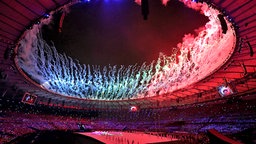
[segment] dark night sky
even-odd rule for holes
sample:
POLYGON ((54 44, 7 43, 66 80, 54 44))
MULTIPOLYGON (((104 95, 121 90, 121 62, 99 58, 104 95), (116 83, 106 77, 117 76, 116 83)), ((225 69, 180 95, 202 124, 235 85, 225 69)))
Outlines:
POLYGON ((91 0, 91 2, 77 4, 71 7, 70 13, 68 13, 64 20, 62 33, 58 33, 54 41, 59 52, 64 52, 68 55, 84 64, 109 65, 107 64, 127 65, 136 63, 140 64, 145 61, 149 63, 157 58, 160 52, 170 55, 174 46, 182 40, 183 35, 187 33, 192 33, 194 29, 204 25, 208 20, 206 17, 191 9, 184 7, 183 4, 177 1, 170 1, 167 6, 162 5, 160 0, 149 0, 149 13, 148 20, 143 20, 140 6, 136 4, 133 0, 91 0))

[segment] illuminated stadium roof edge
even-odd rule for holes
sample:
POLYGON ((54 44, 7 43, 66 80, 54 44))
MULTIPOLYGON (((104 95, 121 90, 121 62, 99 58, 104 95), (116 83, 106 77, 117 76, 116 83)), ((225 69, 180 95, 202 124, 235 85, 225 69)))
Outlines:
MULTIPOLYGON (((158 100, 160 101, 161 105, 168 105, 178 99, 185 102, 192 103, 196 101, 190 101, 185 98, 188 96, 192 96, 196 98, 198 94, 202 93, 205 95, 201 96, 206 99, 213 99, 219 97, 218 92, 212 92, 217 86, 222 85, 225 81, 230 82, 235 82, 236 88, 239 93, 255 89, 255 78, 253 74, 255 71, 255 58, 254 54, 255 48, 255 39, 252 37, 255 36, 255 32, 252 30, 256 24, 253 20, 254 16, 253 10, 255 10, 255 1, 247 1, 245 2, 237 1, 234 3, 231 1, 225 1, 225 2, 216 0, 212 2, 217 6, 222 8, 226 11, 225 15, 228 15, 231 21, 235 21, 239 27, 238 32, 238 41, 236 49, 229 60, 217 71, 213 73, 209 76, 194 84, 179 90, 173 92, 168 96, 164 95, 145 98, 145 101, 138 101, 134 100, 122 103, 125 105, 136 104, 140 103, 149 104, 158 100), (247 83, 247 87, 245 87, 238 81, 244 81, 242 82, 247 83)), ((12 84, 17 86, 18 88, 31 93, 34 93, 39 96, 39 102, 41 99, 41 102, 46 101, 50 98, 57 100, 63 100, 68 102, 69 97, 65 97, 55 96, 29 84, 25 83, 19 75, 13 74, 13 70, 8 69, 4 69, 7 74, 8 72, 8 78, 12 84)), ((0 42, 3 44, 12 45, 17 37, 13 39, 9 34, 2 35, 1 33, 1 37, 5 40, 0 42), (8 38, 10 42, 7 41, 8 38)), ((9 19, 5 12, 9 8, 5 5, 10 5, 10 3, 3 1, 0 5, 2 9, 1 14, 5 19, 9 19)), ((1 24, 3 28, 12 33, 16 34, 15 29, 11 28, 5 28, 8 27, 4 24, 1 24)), ((78 102, 76 98, 69 103, 71 104, 74 102, 81 103, 78 97, 78 102)), ((22 18, 17 17, 18 24, 23 22, 22 18)), ((7 60, 2 63, 8 67, 9 63, 7 60)), ((13 27, 21 27, 17 25, 13 24, 13 27)), ((27 13, 24 13, 25 17, 28 17, 27 13)), ((96 107, 96 103, 90 105, 96 107)), ((62 3, 65 4, 64 0, 62 3)), ((200 97, 198 100, 200 101, 200 97)))

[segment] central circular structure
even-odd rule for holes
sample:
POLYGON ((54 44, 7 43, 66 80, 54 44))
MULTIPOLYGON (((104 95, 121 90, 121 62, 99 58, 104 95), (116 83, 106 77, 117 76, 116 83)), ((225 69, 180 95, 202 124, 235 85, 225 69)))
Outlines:
POLYGON ((236 44, 236 35, 231 23, 216 9, 207 5, 206 3, 198 3, 184 0, 183 3, 188 7, 200 12, 209 18, 209 22, 206 23, 204 27, 198 28, 196 31, 197 35, 188 34, 184 36, 182 42, 177 44, 177 48, 173 48, 173 55, 168 55, 160 53, 158 58, 149 64, 144 63, 140 65, 131 65, 127 66, 121 65, 109 65, 103 66, 87 64, 81 64, 67 55, 58 53, 56 49, 53 45, 49 45, 42 37, 40 32, 42 25, 49 24, 49 19, 43 19, 40 25, 35 25, 32 30, 27 31, 24 36, 20 41, 17 50, 16 64, 21 73, 38 86, 45 90, 65 96, 85 99, 100 100, 112 100, 135 99, 158 96, 161 95, 167 95, 175 91, 197 82, 211 74, 220 68, 229 58, 233 52, 236 44))

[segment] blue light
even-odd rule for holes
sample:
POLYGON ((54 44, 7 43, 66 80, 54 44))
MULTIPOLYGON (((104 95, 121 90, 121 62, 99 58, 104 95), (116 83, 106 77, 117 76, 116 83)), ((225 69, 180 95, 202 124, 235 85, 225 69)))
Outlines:
POLYGON ((194 2, 198 3, 198 0, 192 0, 192 2, 194 2))
POLYGON ((49 18, 50 16, 50 14, 48 13, 46 13, 42 16, 45 18, 49 18))
POLYGON ((81 2, 90 2, 92 0, 81 0, 81 2))

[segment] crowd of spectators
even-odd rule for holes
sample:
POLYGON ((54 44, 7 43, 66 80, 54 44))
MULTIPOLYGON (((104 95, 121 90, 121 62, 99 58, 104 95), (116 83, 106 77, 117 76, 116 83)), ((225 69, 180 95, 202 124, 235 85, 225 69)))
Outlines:
MULTIPOLYGON (((194 141, 200 134, 204 133, 213 128, 224 134, 236 133, 251 128, 256 128, 256 99, 250 100, 243 99, 223 100, 215 101, 207 103, 201 103, 189 105, 177 106, 178 107, 138 109, 136 112, 127 110, 128 111, 120 110, 111 111, 103 110, 99 111, 93 110, 81 110, 69 109, 58 107, 51 107, 43 105, 30 105, 12 100, 2 98, 1 101, 2 107, 0 115, 0 124, 1 128, 0 133, 1 142, 9 141, 14 138, 25 134, 45 130, 71 130, 78 131, 82 129, 125 131, 155 132, 168 134, 172 134, 176 133, 177 138, 194 141), (185 136, 183 132, 189 132, 185 136)), ((204 137, 200 137, 201 140, 204 137)))
POLYGON ((234 99, 232 100, 224 100, 216 101, 208 103, 202 103, 190 105, 186 105, 177 107, 162 108, 156 109, 141 109, 136 112, 126 111, 115 111, 109 112, 107 111, 100 115, 100 120, 111 121, 117 123, 124 122, 129 129, 138 130, 162 131, 166 131, 170 132, 175 131, 185 131, 193 133, 205 132, 209 129, 214 128, 221 132, 225 134, 234 133, 244 130, 248 128, 256 128, 256 100, 234 99), (136 123, 136 125, 133 124, 136 123))
POLYGON ((51 115, 29 114, 17 112, 8 112, 3 114, 2 114, 0 118, 0 123, 1 127, 0 134, 1 141, 5 142, 17 137, 25 134, 37 132, 45 130, 61 130, 65 131, 69 130, 78 131, 82 122, 85 126, 90 121, 80 120, 75 118, 56 116, 51 115))
POLYGON ((81 129, 81 125, 88 125, 90 122, 90 118, 94 117, 98 114, 93 111, 83 111, 83 112, 76 110, 57 107, 51 107, 43 105, 31 105, 25 104, 21 102, 6 98, 1 98, 0 100, 2 109, 0 111, 0 143, 9 141, 14 138, 18 137, 25 134, 32 133, 44 130, 72 130, 77 131, 81 129))

